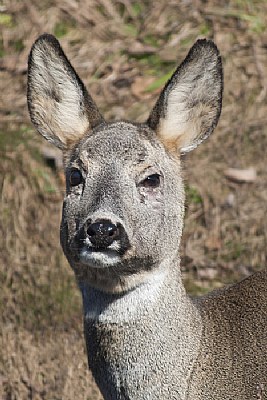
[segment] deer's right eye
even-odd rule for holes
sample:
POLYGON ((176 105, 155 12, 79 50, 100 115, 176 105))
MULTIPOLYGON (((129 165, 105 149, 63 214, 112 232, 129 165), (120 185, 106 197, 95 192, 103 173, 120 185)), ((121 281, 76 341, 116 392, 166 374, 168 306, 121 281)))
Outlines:
POLYGON ((69 177, 69 182, 71 186, 78 186, 81 182, 82 184, 83 178, 81 172, 78 170, 72 170, 69 177))

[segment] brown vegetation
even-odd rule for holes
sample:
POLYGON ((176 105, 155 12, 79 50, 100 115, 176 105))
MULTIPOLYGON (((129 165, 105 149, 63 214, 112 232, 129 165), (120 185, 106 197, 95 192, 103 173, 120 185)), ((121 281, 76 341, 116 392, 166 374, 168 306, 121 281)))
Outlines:
POLYGON ((76 69, 86 83, 107 119, 125 118, 143 121, 151 108, 160 88, 197 38, 205 36, 214 39, 222 53, 225 75, 225 89, 223 110, 219 126, 209 140, 184 159, 187 196, 187 215, 182 246, 184 277, 190 291, 195 294, 243 277, 266 265, 267 248, 267 176, 266 172, 267 122, 266 104, 267 92, 267 5, 265 1, 235 0, 225 2, 192 0, 181 1, 81 0, 46 1, 6 0, 0 7, 1 36, 0 41, 0 107, 1 119, 0 142, 1 169, 0 184, 0 246, 1 254, 0 277, 1 340, 0 353, 0 398, 4 400, 45 399, 96 399, 100 397, 87 370, 82 331, 82 313, 79 293, 76 288, 73 275, 62 254, 59 244, 59 226, 61 205, 64 189, 61 172, 42 158, 43 141, 33 132, 27 113, 25 90, 26 84, 27 55, 32 43, 38 35, 44 32, 54 33, 58 37, 76 69), (228 179, 224 172, 230 168, 247 169, 252 166, 258 174, 250 183, 228 179))

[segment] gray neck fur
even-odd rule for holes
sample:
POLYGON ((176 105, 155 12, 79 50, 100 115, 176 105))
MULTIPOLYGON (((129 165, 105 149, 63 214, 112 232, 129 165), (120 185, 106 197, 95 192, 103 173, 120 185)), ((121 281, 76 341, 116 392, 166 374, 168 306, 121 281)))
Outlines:
POLYGON ((148 280, 132 290, 123 294, 108 294, 92 288, 88 285, 80 284, 83 297, 86 342, 87 344, 89 365, 105 399, 153 399, 157 398, 180 399, 185 399, 191 374, 198 354, 200 344, 202 325, 199 311, 186 294, 182 285, 178 266, 173 263, 173 267, 166 270, 166 265, 162 265, 148 280))

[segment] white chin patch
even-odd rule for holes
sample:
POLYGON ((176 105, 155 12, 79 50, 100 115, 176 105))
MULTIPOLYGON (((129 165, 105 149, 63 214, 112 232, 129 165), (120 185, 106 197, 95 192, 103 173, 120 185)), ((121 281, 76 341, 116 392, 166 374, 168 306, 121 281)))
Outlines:
POLYGON ((93 251, 87 248, 88 247, 83 247, 80 254, 80 261, 83 263, 95 268, 101 268, 111 266, 116 264, 120 262, 121 258, 115 250, 109 249, 101 251, 93 251))

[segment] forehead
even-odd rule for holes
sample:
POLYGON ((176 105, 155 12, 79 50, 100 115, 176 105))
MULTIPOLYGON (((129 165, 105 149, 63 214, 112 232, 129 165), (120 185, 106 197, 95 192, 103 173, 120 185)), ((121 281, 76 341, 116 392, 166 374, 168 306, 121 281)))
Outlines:
POLYGON ((93 131, 80 142, 76 149, 76 155, 81 159, 105 159, 105 160, 114 158, 118 159, 136 161, 140 160, 141 161, 154 156, 153 155, 161 146, 154 136, 153 132, 147 126, 123 122, 118 122, 111 124, 106 124, 93 131))

